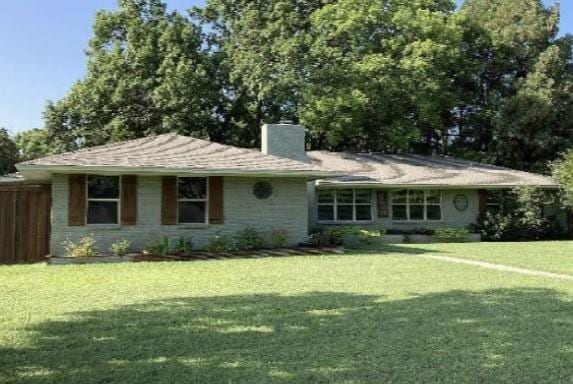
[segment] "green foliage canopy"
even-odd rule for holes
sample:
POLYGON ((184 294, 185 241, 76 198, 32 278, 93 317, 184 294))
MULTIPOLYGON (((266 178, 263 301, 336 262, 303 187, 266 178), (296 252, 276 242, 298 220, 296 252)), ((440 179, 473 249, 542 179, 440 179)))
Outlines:
POLYGON ((188 15, 167 11, 161 0, 120 0, 118 10, 98 12, 88 50, 88 72, 62 100, 49 104, 44 115, 50 140, 65 150, 165 132, 176 132, 243 146, 258 146, 260 124, 285 119, 305 124, 309 131, 309 146, 316 149, 430 153, 435 152, 519 168, 546 171, 548 162, 573 145, 573 37, 558 37, 559 6, 545 7, 541 0, 467 0, 459 11, 452 0, 208 0, 206 7, 191 9, 188 15))
POLYGON ((15 135, 14 140, 19 152, 20 161, 25 161, 58 153, 63 152, 64 148, 59 147, 57 141, 56 143, 50 142, 49 132, 44 129, 35 129, 21 132, 15 135))
POLYGON ((16 145, 9 135, 5 128, 0 127, 0 176, 15 171, 14 165, 17 163, 19 158, 18 153, 18 149, 16 145))

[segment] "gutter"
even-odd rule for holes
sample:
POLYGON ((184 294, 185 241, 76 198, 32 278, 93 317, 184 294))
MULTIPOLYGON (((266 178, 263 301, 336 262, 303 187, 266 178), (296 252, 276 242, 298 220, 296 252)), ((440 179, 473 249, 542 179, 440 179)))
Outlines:
POLYGON ((317 181, 317 186, 324 186, 342 188, 349 187, 370 188, 374 187, 387 189, 390 188, 402 189, 415 188, 452 189, 489 189, 512 188, 523 186, 535 186, 542 189, 558 189, 561 187, 557 184, 537 184, 533 183, 513 184, 412 184, 395 184, 373 183, 347 182, 331 182, 323 180, 317 181))
POLYGON ((340 172, 323 170, 295 170, 291 171, 266 169, 254 170, 220 169, 198 168, 186 168, 148 167, 128 167, 108 166, 104 165, 98 166, 72 166, 68 165, 58 166, 49 166, 18 164, 15 166, 23 175, 25 179, 34 179, 25 176, 28 173, 40 173, 46 175, 54 173, 64 173, 73 174, 84 173, 107 174, 123 174, 146 175, 171 175, 176 174, 187 175, 210 176, 248 176, 271 177, 325 177, 344 176, 340 172))

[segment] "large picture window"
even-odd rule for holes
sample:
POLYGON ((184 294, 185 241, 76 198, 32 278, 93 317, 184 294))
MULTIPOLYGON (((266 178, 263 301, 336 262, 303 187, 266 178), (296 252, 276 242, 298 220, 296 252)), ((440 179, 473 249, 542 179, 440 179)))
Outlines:
POLYGON ((105 176, 89 175, 87 179, 87 224, 119 224, 120 176, 105 176))
POLYGON ((402 190, 392 193, 392 219, 398 221, 437 221, 442 219, 441 202, 441 192, 437 190, 402 190))
POLYGON ((182 177, 178 179, 178 222, 182 224, 189 223, 207 223, 207 209, 208 203, 207 178, 201 177, 182 177))
POLYGON ((324 222, 363 222, 372 220, 372 199, 371 190, 367 189, 318 189, 317 194, 318 220, 324 222))

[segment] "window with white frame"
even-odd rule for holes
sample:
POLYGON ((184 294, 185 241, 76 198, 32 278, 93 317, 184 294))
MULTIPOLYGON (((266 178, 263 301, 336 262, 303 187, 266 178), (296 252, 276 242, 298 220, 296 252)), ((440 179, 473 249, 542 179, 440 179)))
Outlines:
POLYGON ((372 197, 371 190, 367 189, 318 189, 317 194, 318 220, 322 222, 351 222, 372 221, 372 197))
POLYGON ((110 176, 88 175, 87 180, 87 224, 119 224, 120 199, 120 176, 110 176))
POLYGON ((207 178, 203 177, 180 177, 178 180, 178 222, 182 224, 191 223, 207 223, 207 211, 208 203, 207 178))
POLYGON ((437 190, 400 190, 392 193, 392 219, 398 221, 437 221, 442 219, 441 201, 442 199, 441 191, 437 190))

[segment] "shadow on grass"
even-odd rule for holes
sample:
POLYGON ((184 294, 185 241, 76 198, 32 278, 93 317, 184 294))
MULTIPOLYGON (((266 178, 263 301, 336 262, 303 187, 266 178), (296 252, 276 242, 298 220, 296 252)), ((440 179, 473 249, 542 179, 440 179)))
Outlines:
MULTIPOLYGON (((351 248, 346 250, 345 254, 390 254, 399 254, 418 255, 430 253, 436 253, 436 251, 431 249, 425 248, 423 244, 419 244, 407 246, 399 244, 373 244, 371 245, 365 244, 357 248, 351 248)), ((448 252, 442 251, 439 253, 446 253, 448 252)))
POLYGON ((397 382, 569 382, 573 377, 573 304, 550 289, 505 289, 486 292, 454 291, 386 302, 382 297, 340 293, 312 293, 296 296, 267 295, 184 298, 157 301, 110 310, 74 313, 71 320, 46 322, 29 329, 31 341, 25 348, 0 348, 0 370, 7 382, 42 383, 240 383, 397 382))

